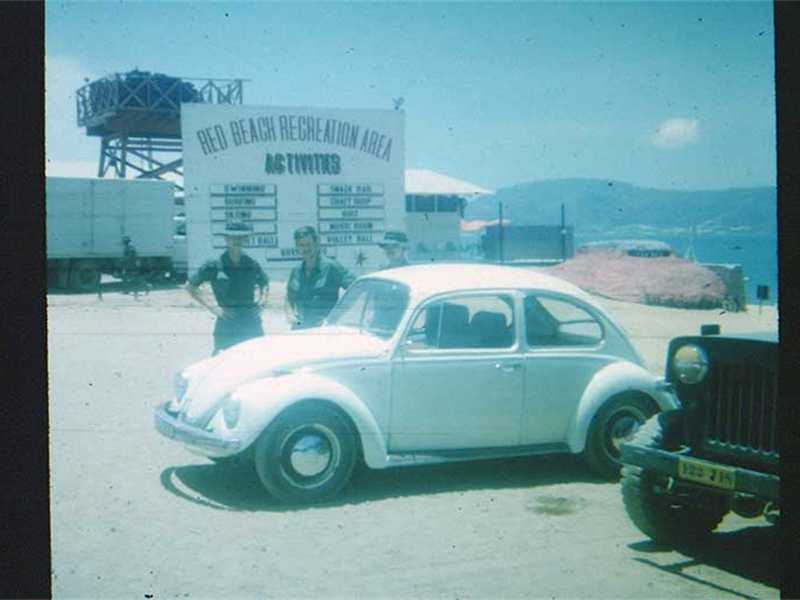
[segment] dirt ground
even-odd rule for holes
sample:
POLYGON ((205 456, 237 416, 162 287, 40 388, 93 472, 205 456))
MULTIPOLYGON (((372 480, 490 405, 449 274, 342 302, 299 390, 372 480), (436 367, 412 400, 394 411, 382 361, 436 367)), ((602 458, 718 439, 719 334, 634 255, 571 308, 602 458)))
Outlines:
MULTIPOLYGON (((213 318, 179 289, 161 289, 135 300, 107 281, 102 301, 94 295, 48 295, 48 322, 53 596, 57 598, 522 598, 778 598, 780 564, 777 530, 762 521, 729 516, 708 545, 675 549, 656 546, 633 526, 623 508, 618 484, 598 481, 573 457, 532 458, 435 466, 362 473, 335 503, 311 508, 281 508, 263 493, 253 472, 219 467, 155 433, 151 410, 170 396, 174 371, 211 353, 213 318)), ((698 332, 702 323, 720 323, 724 332, 777 329, 777 311, 772 306, 735 314, 650 307, 622 302, 602 301, 630 335, 651 370, 662 372, 667 339, 677 334, 698 332)), ((288 329, 279 308, 285 287, 276 282, 265 320, 266 335, 288 329)))

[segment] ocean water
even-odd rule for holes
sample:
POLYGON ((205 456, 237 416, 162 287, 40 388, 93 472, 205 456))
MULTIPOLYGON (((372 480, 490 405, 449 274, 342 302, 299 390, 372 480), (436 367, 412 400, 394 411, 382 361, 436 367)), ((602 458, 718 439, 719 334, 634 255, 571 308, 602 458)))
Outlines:
MULTIPOLYGON (((694 254, 699 263, 721 263, 742 265, 744 271, 747 299, 748 303, 757 304, 756 290, 758 285, 769 285, 769 299, 763 304, 776 304, 778 297, 778 282, 779 262, 776 236, 742 235, 698 235, 694 241, 694 254)), ((658 236, 651 237, 640 236, 636 239, 647 239, 660 241, 671 245, 679 256, 684 255, 690 243, 690 236, 658 236)), ((619 238, 588 237, 575 235, 575 248, 585 243, 619 238)))

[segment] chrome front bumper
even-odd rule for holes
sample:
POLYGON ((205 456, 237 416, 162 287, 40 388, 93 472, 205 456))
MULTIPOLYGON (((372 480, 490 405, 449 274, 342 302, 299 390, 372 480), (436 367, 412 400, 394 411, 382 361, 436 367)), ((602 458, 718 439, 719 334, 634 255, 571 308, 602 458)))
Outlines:
POLYGON ((218 435, 187 424, 178 420, 175 415, 165 410, 169 403, 165 403, 154 410, 154 422, 156 430, 164 436, 200 450, 207 450, 215 453, 221 451, 231 454, 236 453, 241 447, 241 441, 237 439, 223 439, 218 435))

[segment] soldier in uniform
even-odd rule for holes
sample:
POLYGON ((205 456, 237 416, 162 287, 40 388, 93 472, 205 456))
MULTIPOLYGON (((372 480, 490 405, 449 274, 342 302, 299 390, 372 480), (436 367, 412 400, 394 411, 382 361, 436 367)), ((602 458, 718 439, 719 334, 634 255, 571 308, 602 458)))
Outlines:
POLYGON ((245 223, 236 222, 227 224, 224 233, 227 249, 219 258, 207 261, 189 281, 187 285, 187 290, 191 296, 217 317, 214 330, 214 354, 243 341, 264 335, 260 313, 266 306, 269 288, 269 279, 259 264, 241 250, 242 246, 251 233, 249 227, 245 223), (205 282, 210 282, 215 302, 211 302, 202 292, 200 286, 205 282), (254 291, 258 288, 257 297, 254 291))
POLYGON ((122 237, 123 249, 122 274, 123 290, 123 294, 129 294, 133 292, 136 300, 138 299, 139 275, 138 253, 130 237, 126 235, 122 237))
POLYGON ((295 245, 303 260, 301 264, 292 269, 287 285, 287 303, 289 310, 288 317, 293 329, 303 329, 320 326, 337 301, 340 289, 345 290, 357 277, 337 261, 326 256, 320 251, 317 233, 313 227, 306 226, 297 229, 294 233, 295 245))
POLYGON ((409 265, 406 255, 408 239, 405 233, 400 231, 387 231, 384 236, 383 240, 378 244, 385 252, 388 262, 384 268, 393 268, 409 265))

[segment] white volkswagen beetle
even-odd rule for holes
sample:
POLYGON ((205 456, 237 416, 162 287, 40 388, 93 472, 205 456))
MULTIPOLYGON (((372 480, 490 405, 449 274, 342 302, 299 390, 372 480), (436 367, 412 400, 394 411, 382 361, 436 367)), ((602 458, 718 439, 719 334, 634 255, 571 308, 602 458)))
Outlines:
POLYGON ((542 273, 510 267, 469 264, 431 264, 386 270, 359 278, 344 294, 322 327, 250 340, 183 370, 175 379, 175 397, 155 410, 155 425, 159 432, 220 463, 234 457, 252 462, 265 489, 282 501, 305 503, 327 499, 345 487, 358 461, 374 469, 431 463, 552 453, 581 453, 596 472, 613 478, 619 472, 619 448, 652 413, 680 406, 669 385, 644 369, 642 360, 617 324, 585 292, 566 282, 542 273))

